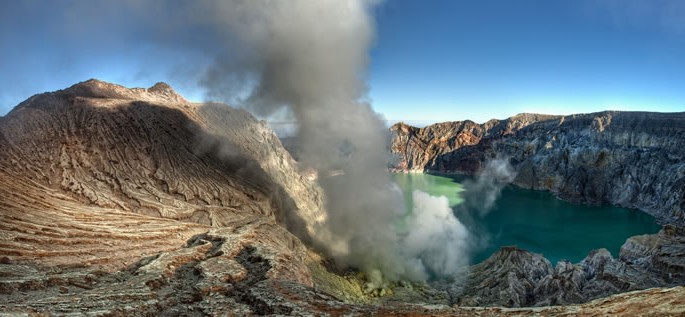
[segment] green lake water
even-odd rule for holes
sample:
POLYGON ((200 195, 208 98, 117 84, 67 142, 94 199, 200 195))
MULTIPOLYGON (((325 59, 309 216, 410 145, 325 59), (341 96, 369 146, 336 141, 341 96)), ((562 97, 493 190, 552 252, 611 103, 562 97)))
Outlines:
POLYGON ((463 176, 448 176, 425 174, 393 174, 393 178, 403 191, 409 212, 412 205, 411 193, 415 190, 420 190, 435 196, 446 196, 456 216, 472 233, 474 244, 471 263, 479 263, 503 246, 514 245, 533 252, 542 254, 555 265, 558 260, 567 259, 574 263, 581 261, 592 249, 605 248, 616 258, 623 243, 629 236, 659 232, 661 227, 655 223, 654 218, 638 210, 607 206, 592 206, 571 204, 555 198, 551 193, 524 189, 509 185, 504 188, 494 206, 487 214, 483 215, 467 206, 474 204, 464 202, 469 196, 462 183, 467 178, 463 176))

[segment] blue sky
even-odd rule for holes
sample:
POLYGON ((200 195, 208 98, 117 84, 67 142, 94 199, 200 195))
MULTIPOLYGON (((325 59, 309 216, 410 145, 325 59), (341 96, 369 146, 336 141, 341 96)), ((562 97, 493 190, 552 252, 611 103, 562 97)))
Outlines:
MULTIPOLYGON (((377 35, 367 76, 374 109, 392 121, 401 120, 419 123, 471 119, 480 123, 494 117, 501 119, 522 112, 565 114, 606 110, 685 111, 685 0, 577 0, 573 1, 533 0, 508 1, 412 0, 387 0, 375 9, 377 35)), ((197 84, 197 68, 206 67, 212 57, 200 49, 188 50, 182 47, 193 35, 193 30, 171 35, 163 41, 152 42, 140 29, 158 27, 127 12, 112 10, 74 10, 69 1, 28 1, 0 1, 0 115, 4 115, 15 105, 35 93, 60 89, 92 77, 129 86, 150 86, 158 81, 166 81, 190 99, 201 100, 203 93, 197 84), (93 26, 84 30, 83 23, 93 26)))
POLYGON ((662 111, 685 111, 685 1, 515 1, 459 1, 443 0, 425 1, 397 0, 388 2, 377 11, 379 39, 373 54, 370 80, 371 94, 375 107, 384 113, 388 119, 407 119, 437 121, 467 118, 482 122, 490 118, 504 118, 520 112, 538 112, 558 114, 599 111, 604 109, 662 111))

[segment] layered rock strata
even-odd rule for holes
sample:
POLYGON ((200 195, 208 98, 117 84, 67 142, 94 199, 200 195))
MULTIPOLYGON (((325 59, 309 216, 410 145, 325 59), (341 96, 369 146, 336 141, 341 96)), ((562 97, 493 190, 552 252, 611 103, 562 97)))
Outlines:
POLYGON ((393 168, 397 171, 437 172, 474 174, 482 168, 487 160, 497 157, 507 158, 517 173, 514 183, 521 187, 551 191, 562 199, 576 203, 595 204, 610 204, 642 210, 654 216, 662 223, 685 224, 685 113, 608 112, 563 116, 551 116, 523 114, 504 120, 493 120, 481 125, 468 121, 436 124, 425 128, 415 128, 399 123, 390 128, 394 134, 392 148, 396 156, 393 168))

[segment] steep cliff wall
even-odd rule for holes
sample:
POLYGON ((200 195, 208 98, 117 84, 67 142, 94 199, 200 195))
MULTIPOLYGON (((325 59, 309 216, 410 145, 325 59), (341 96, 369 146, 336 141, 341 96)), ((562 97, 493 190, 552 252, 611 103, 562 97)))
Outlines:
POLYGON ((395 154, 396 160, 392 168, 396 171, 404 171, 421 172, 425 171, 458 172, 470 173, 480 168, 480 164, 484 161, 486 152, 492 141, 510 135, 535 122, 557 118, 559 116, 554 116, 534 114, 520 114, 505 120, 491 120, 483 124, 477 124, 471 121, 462 121, 438 123, 424 128, 416 128, 403 123, 397 123, 390 128, 393 135, 391 151, 395 154), (458 152, 462 154, 457 163, 454 158, 446 159, 447 154, 458 152))
POLYGON ((685 223, 685 113, 607 112, 554 117, 524 114, 500 121, 491 121, 480 126, 468 121, 438 124, 421 129, 396 124, 391 129, 394 134, 392 149, 398 156, 394 168, 399 171, 435 171, 473 174, 479 170, 487 159, 499 156, 508 158, 517 172, 515 183, 520 186, 553 192, 561 198, 572 202, 594 204, 611 204, 640 209, 653 215, 662 223, 685 223))

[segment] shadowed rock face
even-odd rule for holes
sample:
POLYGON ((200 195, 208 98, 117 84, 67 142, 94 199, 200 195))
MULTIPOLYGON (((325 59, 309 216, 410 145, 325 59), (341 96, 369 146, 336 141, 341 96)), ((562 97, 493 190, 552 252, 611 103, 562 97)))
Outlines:
MULTIPOLYGON (((296 162, 288 155, 272 131, 245 112, 223 105, 189 103, 165 84, 131 89, 91 79, 61 91, 33 96, 0 120, 0 314, 83 314, 116 316, 155 315, 379 315, 407 315, 416 316, 527 315, 534 311, 493 308, 478 309, 450 307, 446 299, 432 301, 432 307, 389 300, 377 306, 362 294, 360 285, 326 270, 319 257, 303 243, 323 214, 323 196, 317 184, 301 174, 296 162)), ((538 290, 550 276, 551 264, 530 266, 524 263, 546 263, 527 252, 506 249, 475 269, 483 272, 461 288, 472 291, 451 294, 456 301, 481 305, 536 305, 545 300, 538 290), (516 277, 526 285, 512 280, 500 302, 481 291, 494 285, 492 279, 479 276, 504 276, 500 263, 539 272, 534 278, 516 277)), ((679 288, 649 290, 576 306, 544 308, 533 312, 543 315, 605 314, 620 306, 627 314, 653 309, 658 313, 683 313, 685 289, 679 288)), ((636 237, 628 242, 620 260, 632 265, 658 268, 677 281, 681 267, 675 255, 679 244, 663 242, 680 238, 674 229, 663 237, 636 237)), ((599 276, 618 260, 596 256, 591 259, 594 276, 599 276)), ((396 289, 408 301, 424 300, 413 291, 396 289)), ((568 282, 577 284, 588 279, 585 271, 568 282)), ((516 124, 502 126, 502 132, 515 129, 516 124)), ((446 292, 424 288, 423 294, 446 292)), ((558 294, 552 289, 541 293, 558 294)))
POLYGON ((562 199, 577 203, 608 204, 640 209, 654 216, 662 223, 685 223, 685 113, 610 112, 606 112, 559 117, 523 114, 502 121, 494 120, 479 126, 468 121, 437 124, 422 129, 396 124, 391 129, 394 133, 392 149, 397 156, 395 171, 432 171, 473 174, 483 167, 486 160, 498 156, 508 158, 517 173, 515 183, 522 187, 551 191, 562 199))

